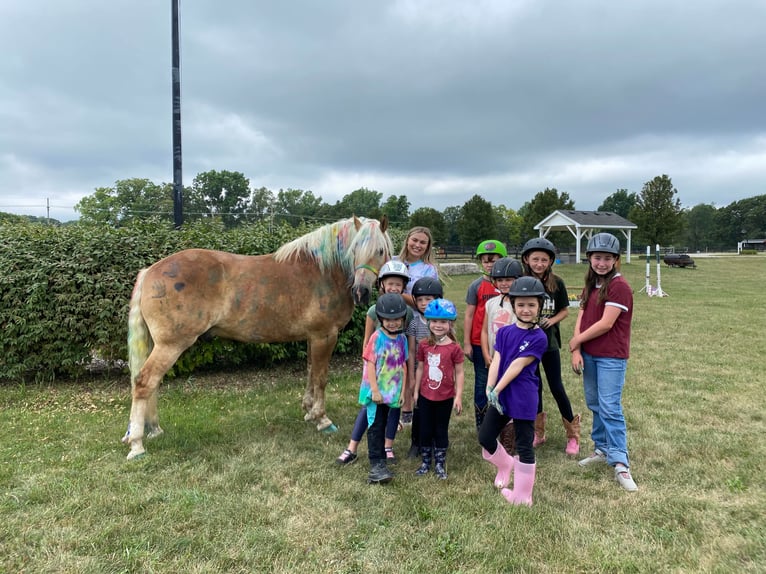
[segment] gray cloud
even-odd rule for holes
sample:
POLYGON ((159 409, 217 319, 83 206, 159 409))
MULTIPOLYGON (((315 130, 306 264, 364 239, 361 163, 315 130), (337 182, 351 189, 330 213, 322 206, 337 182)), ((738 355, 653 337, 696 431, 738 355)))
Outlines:
MULTIPOLYGON (((499 1, 273 2, 239 0, 222 3, 182 3, 182 84, 184 171, 187 185, 198 172, 216 168, 243 171, 255 187, 310 189, 331 203, 363 185, 389 195, 408 194, 413 207, 461 205, 475 193, 515 209, 547 186, 568 192, 580 209, 593 209, 618 188, 640 191, 643 183, 664 172, 672 177, 684 205, 719 204, 763 193, 766 170, 766 117, 762 112, 766 83, 760 64, 766 41, 760 30, 766 8, 759 0, 631 3, 506 0, 499 1)), ((172 180, 170 104, 170 9, 153 1, 95 3, 83 0, 60 3, 8 0, 0 8, 0 111, 0 211, 45 215, 45 198, 51 201, 53 218, 72 219, 74 203, 97 188, 128 177, 147 177, 158 182, 172 180)))

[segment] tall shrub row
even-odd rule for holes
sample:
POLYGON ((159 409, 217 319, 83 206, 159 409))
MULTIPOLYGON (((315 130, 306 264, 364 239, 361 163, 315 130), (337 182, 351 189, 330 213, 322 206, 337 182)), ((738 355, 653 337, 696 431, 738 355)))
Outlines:
MULTIPOLYGON (((11 380, 70 378, 82 375, 96 359, 107 365, 114 365, 127 358, 127 311, 133 284, 139 270, 176 251, 194 247, 215 249, 251 255, 273 252, 282 244, 310 230, 286 225, 275 227, 262 223, 229 230, 214 222, 195 223, 177 231, 158 221, 147 221, 127 227, 117 228, 76 225, 58 227, 36 224, 0 224, 0 379, 11 380)), ((220 367, 305 357, 305 344, 247 344, 215 339, 211 341, 199 341, 183 354, 174 368, 174 374, 184 374, 206 365, 220 367)), ((352 320, 340 336, 337 352, 351 352, 360 350, 364 319, 364 310, 356 309, 352 320)))

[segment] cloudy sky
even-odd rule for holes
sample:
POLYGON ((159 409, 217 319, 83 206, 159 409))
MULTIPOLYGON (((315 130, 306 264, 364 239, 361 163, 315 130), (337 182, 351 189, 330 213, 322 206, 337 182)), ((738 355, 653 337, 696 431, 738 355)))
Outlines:
MULTIPOLYGON (((256 187, 305 189, 331 203, 363 186, 388 196, 406 194, 414 208, 461 205, 475 194, 515 210, 547 186, 568 192, 578 209, 594 209, 619 187, 638 193, 645 182, 660 174, 670 175, 685 208, 706 202, 721 207, 735 200, 766 193, 766 3, 762 0, 643 0, 639 2, 580 0, 365 0, 347 1, 181 0, 181 56, 184 183, 188 185, 197 173, 213 169, 242 171, 256 187)), ((2 0, 0 14, 0 211, 43 216, 66 220, 78 217, 73 207, 83 197, 120 179, 146 177, 158 183, 172 181, 170 2, 157 0, 2 0)))

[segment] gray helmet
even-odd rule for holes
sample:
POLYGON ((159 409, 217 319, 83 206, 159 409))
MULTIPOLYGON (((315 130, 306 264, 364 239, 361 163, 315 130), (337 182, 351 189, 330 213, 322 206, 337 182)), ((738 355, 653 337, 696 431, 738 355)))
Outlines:
POLYGON ((591 237, 588 242, 586 250, 586 254, 589 254, 593 252, 601 252, 613 254, 619 256, 620 252, 620 244, 618 239, 613 234, 602 232, 591 237))
POLYGON ((508 293, 508 296, 512 298, 517 297, 544 297, 546 294, 544 287, 541 281, 531 276, 525 276, 515 280, 508 293))
POLYGON ((523 270, 520 262, 510 257, 504 257, 494 262, 490 275, 491 278, 518 278, 524 275, 523 270))
POLYGON ((415 297, 429 295, 439 298, 443 298, 443 288, 441 284, 438 280, 431 277, 422 277, 416 281, 412 288, 412 296, 415 297))
POLYGON ((392 293, 387 293, 380 296, 376 303, 375 310, 378 318, 395 319, 405 317, 407 310, 407 306, 401 295, 392 293))
POLYGON ((556 255, 554 244, 550 241, 541 237, 529 239, 522 248, 522 258, 532 251, 542 251, 546 252, 550 255, 551 259, 555 259, 556 255))

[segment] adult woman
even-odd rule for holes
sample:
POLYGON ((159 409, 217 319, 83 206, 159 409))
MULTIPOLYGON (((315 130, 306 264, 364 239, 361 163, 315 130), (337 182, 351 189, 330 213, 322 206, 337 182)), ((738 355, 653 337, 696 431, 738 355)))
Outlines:
POLYGON ((429 227, 415 226, 409 230, 398 258, 407 265, 410 278, 403 295, 408 304, 414 307, 414 301, 410 295, 413 286, 418 279, 425 277, 439 278, 437 266, 433 257, 433 239, 429 227))

